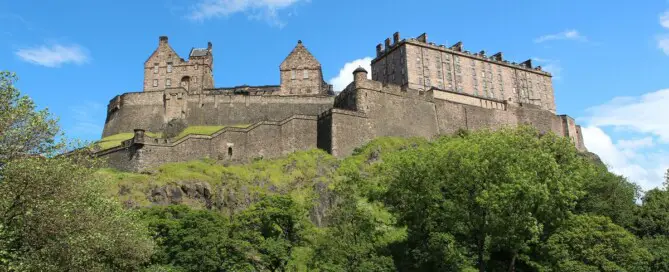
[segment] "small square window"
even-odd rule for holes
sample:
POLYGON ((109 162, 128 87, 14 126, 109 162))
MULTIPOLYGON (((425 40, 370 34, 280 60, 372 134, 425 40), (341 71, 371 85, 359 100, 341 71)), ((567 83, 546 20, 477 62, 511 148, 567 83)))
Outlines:
POLYGON ((309 77, 309 70, 304 70, 303 73, 303 79, 308 79, 309 77))
POLYGON ((158 85, 158 79, 154 79, 153 82, 153 87, 157 87, 158 85))
POLYGON ((166 87, 170 87, 171 85, 171 79, 166 79, 166 84, 165 82, 166 87))
POLYGON ((172 71, 172 64, 173 63, 169 62, 167 64, 167 73, 171 73, 172 71))

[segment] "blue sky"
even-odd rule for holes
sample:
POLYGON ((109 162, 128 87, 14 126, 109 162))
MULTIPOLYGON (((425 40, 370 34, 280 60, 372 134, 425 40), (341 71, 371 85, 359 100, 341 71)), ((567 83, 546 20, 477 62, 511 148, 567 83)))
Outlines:
POLYGON ((40 107, 47 107, 61 119, 61 125, 70 138, 94 140, 100 137, 108 101, 119 93, 142 90, 142 64, 157 45, 159 35, 167 35, 173 48, 185 58, 191 47, 205 47, 208 41, 213 42, 215 62, 214 73, 217 86, 278 84, 280 63, 300 39, 321 62, 325 79, 338 86, 350 81, 350 72, 359 65, 367 64, 375 51, 375 45, 399 30, 404 38, 427 32, 430 40, 438 44, 451 44, 461 40, 469 51, 504 52, 505 58, 519 62, 530 58, 553 73, 558 112, 575 117, 583 127, 587 147, 601 156, 614 172, 627 176, 645 189, 661 186, 664 172, 669 166, 669 85, 669 1, 452 1, 244 0, 148 1, 18 1, 0 0, 0 69, 14 71, 20 76, 18 87, 36 101, 40 107))

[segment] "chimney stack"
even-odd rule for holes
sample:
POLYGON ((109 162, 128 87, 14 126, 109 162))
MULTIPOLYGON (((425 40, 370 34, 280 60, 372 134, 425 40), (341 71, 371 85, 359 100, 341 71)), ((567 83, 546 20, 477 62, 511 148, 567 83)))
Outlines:
POLYGON ((382 44, 378 43, 376 47, 377 57, 382 55, 383 51, 383 49, 382 44))
POLYGON ((211 50, 213 45, 211 44, 213 43, 209 42, 208 43, 207 49, 210 50, 211 50))
POLYGON ((391 46, 390 42, 390 38, 386 38, 385 43, 385 48, 387 51, 390 50, 391 46))
POLYGON ((168 37, 166 36, 160 36, 159 39, 159 45, 166 44, 168 43, 168 37))
POLYGON ((395 32, 393 35, 393 44, 397 44, 400 40, 400 34, 399 32, 395 32))

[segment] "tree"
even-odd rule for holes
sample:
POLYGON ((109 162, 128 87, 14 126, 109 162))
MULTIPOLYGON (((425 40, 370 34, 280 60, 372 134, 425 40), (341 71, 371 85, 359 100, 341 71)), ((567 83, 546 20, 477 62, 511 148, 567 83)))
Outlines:
POLYGON ((314 249, 315 253, 311 265, 312 270, 329 271, 395 271, 393 260, 390 254, 386 236, 392 231, 375 221, 375 216, 364 209, 358 207, 358 201, 350 194, 341 195, 340 203, 331 214, 329 220, 330 224, 319 238, 314 249))
POLYGON ((591 164, 582 159, 570 141, 551 134, 542 135, 532 128, 522 127, 518 129, 503 129, 496 132, 480 131, 453 137, 444 137, 428 147, 400 152, 386 160, 389 164, 387 172, 390 184, 386 200, 391 209, 408 228, 407 249, 415 258, 414 263, 422 265, 423 269, 435 268, 437 264, 452 261, 448 259, 463 254, 471 258, 480 271, 495 271, 503 268, 486 267, 491 261, 491 256, 504 256, 503 270, 514 271, 519 265, 528 266, 535 265, 530 254, 539 242, 568 216, 583 193, 582 184, 592 172, 591 164), (435 250, 434 245, 423 241, 439 241, 444 250, 435 250))
POLYGON ((649 268, 652 256, 641 244, 637 238, 622 227, 614 224, 608 217, 588 215, 579 215, 572 217, 556 230, 547 241, 545 247, 548 263, 545 267, 550 271, 595 271, 599 272, 630 271, 640 272, 647 271, 656 271, 649 268))
POLYGON ((236 249, 238 242, 230 238, 230 223, 227 218, 215 211, 205 210, 194 210, 182 205, 172 205, 165 207, 155 207, 144 210, 143 216, 154 236, 158 244, 158 249, 152 258, 152 263, 158 265, 168 265, 183 271, 229 271, 233 267, 238 271, 244 271, 240 269, 245 260, 241 250, 236 249))
POLYGON ((27 96, 21 95, 19 90, 13 86, 17 80, 16 74, 4 71, 0 71, 0 165, 18 157, 47 154, 51 154, 63 147, 63 144, 56 142, 55 136, 59 134, 59 128, 56 119, 52 117, 47 108, 36 112, 36 106, 32 100, 27 96))
POLYGON ((0 72, 0 269, 12 271, 136 271, 148 260, 152 251, 152 244, 143 225, 137 223, 136 213, 122 209, 118 201, 105 196, 106 182, 92 175, 99 163, 95 160, 76 154, 69 156, 52 156, 64 146, 54 138, 60 132, 56 119, 52 117, 46 109, 37 111, 34 103, 15 88, 16 75, 6 72, 0 72))
POLYGON ((664 236, 669 237, 669 191, 655 188, 647 192, 642 199, 642 204, 636 217, 635 227, 637 234, 642 237, 664 236))
POLYGON ((244 211, 235 219, 232 234, 236 240, 245 242, 244 250, 248 263, 252 264, 256 271, 285 271, 294 253, 294 249, 303 244, 307 243, 306 235, 313 226, 307 219, 306 211, 296 204, 289 196, 276 195, 268 195, 262 197, 259 201, 244 211))
POLYGON ((0 266, 6 270, 33 271, 136 271, 148 260, 152 252, 152 243, 147 234, 145 226, 138 223, 134 212, 123 209, 118 201, 105 196, 105 181, 96 179, 92 175, 95 168, 89 167, 87 158, 65 157, 57 158, 36 158, 18 159, 8 162, 0 172, 0 266))
POLYGON ((636 201, 640 195, 640 190, 639 186, 629 181, 624 177, 611 173, 603 165, 598 167, 594 175, 589 178, 585 185, 584 189, 586 193, 578 202, 577 209, 577 213, 586 213, 606 216, 612 219, 614 223, 629 229, 634 223, 638 207, 636 201))

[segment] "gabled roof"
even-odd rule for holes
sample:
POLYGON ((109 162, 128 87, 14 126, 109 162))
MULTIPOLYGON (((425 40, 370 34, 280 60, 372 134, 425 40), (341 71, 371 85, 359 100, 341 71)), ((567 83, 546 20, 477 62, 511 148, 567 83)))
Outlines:
POLYGON ((166 46, 167 49, 173 54, 174 54, 175 58, 183 60, 176 52, 168 43, 163 44, 165 45, 159 45, 153 52, 145 62, 145 64, 155 55, 157 54, 160 49, 161 46, 166 46))
POLYGON ((317 59, 305 48, 300 40, 298 43, 288 56, 283 61, 280 66, 280 70, 300 69, 307 68, 315 69, 319 69, 321 66, 317 59))

